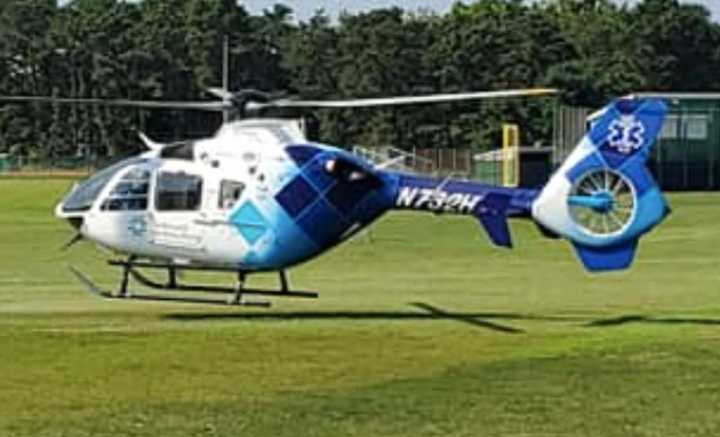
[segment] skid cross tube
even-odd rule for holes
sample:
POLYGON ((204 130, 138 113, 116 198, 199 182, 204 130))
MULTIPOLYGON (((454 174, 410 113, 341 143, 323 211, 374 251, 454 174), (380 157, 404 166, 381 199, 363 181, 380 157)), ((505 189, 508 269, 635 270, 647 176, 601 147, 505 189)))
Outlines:
POLYGON ((128 291, 130 272, 131 274, 131 267, 134 260, 134 256, 130 255, 127 260, 123 266, 123 274, 122 279, 118 293, 119 297, 125 297, 129 296, 129 289, 128 291))
POLYGON ((246 276, 245 272, 239 271, 237 275, 237 283, 235 289, 234 296, 227 302, 235 305, 243 303, 243 293, 246 276))
POLYGON ((177 269, 174 267, 169 267, 168 270, 168 288, 173 288, 177 287, 177 269))
POLYGON ((289 292, 288 287, 288 282, 285 270, 280 270, 279 273, 281 289, 282 294, 286 294, 289 292))

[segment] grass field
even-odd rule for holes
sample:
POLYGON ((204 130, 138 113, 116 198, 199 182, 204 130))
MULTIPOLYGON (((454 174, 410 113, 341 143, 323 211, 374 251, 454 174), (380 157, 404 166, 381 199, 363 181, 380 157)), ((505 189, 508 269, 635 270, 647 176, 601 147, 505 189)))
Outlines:
MULTIPOLYGON (((71 235, 69 227, 51 216, 52 205, 68 187, 69 180, 0 180, 0 436, 479 436, 705 436, 720 434, 720 194, 670 195, 674 214, 642 243, 637 264, 628 273, 593 276, 584 273, 567 243, 544 240, 528 223, 513 223, 516 251, 491 249, 478 225, 470 219, 396 213, 385 217, 371 232, 290 273, 295 287, 320 291, 319 301, 281 301, 268 310, 134 302, 108 302, 87 294, 66 269, 72 262, 108 288, 117 282, 117 272, 104 266, 104 254, 85 242, 64 253, 57 250, 71 235)), ((275 277, 257 278, 252 283, 274 283, 275 277)))

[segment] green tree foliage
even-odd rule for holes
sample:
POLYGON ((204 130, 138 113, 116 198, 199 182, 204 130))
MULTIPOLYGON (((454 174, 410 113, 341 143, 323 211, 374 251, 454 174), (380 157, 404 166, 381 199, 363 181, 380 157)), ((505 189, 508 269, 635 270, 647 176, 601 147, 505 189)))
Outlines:
POLYGON ((648 47, 647 53, 653 56, 645 58, 642 67, 642 75, 647 79, 646 88, 657 90, 679 90, 696 91, 719 88, 720 84, 720 25, 710 22, 708 11, 704 7, 688 4, 682 4, 675 0, 646 0, 629 14, 631 21, 635 23, 636 38, 646 43, 648 47))
MULTIPOLYGON (((454 91, 469 89, 501 89, 524 88, 543 84, 548 69, 574 54, 574 49, 557 24, 551 20, 543 10, 525 6, 522 1, 484 0, 468 6, 458 4, 440 24, 439 36, 433 48, 440 83, 443 90, 454 91)), ((500 131, 502 122, 514 122, 523 124, 526 134, 525 141, 531 143, 542 138, 549 138, 549 121, 548 102, 524 100, 522 101, 474 102, 457 106, 445 117, 452 121, 452 145, 466 146, 470 144, 477 147, 486 148, 496 147, 500 142, 500 131), (460 117, 454 117, 459 111, 460 117)))
MULTIPOLYGON (((703 7, 672 0, 644 0, 629 6, 610 0, 478 0, 469 4, 457 4, 444 16, 387 8, 332 18, 320 10, 306 22, 295 22, 292 9, 278 4, 254 16, 235 0, 72 0, 60 6, 53 0, 5 0, 0 3, 0 93, 8 95, 184 100, 210 98, 203 89, 222 84, 223 44, 229 44, 230 89, 254 88, 308 98, 348 98, 552 86, 562 89, 564 103, 598 107, 613 97, 634 91, 720 91, 720 27, 703 7)), ((482 149, 498 147, 502 122, 520 123, 525 143, 550 142, 554 99, 517 99, 504 101, 349 111, 316 111, 321 139, 330 143, 380 145, 391 144, 402 147, 471 147, 482 149)), ((222 121, 217 114, 80 106, 7 104, 0 111, 0 151, 54 158, 106 156, 131 153, 138 147, 133 133, 139 128, 164 141, 212 134, 222 121)), ((294 116, 293 112, 274 115, 294 116)))

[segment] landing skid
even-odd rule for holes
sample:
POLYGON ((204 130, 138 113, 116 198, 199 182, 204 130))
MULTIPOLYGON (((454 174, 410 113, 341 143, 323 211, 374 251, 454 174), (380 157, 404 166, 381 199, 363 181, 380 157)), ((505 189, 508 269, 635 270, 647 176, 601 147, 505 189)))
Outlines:
POLYGON ((114 293, 103 289, 95 284, 90 277, 70 265, 70 270, 86 287, 93 294, 108 299, 126 299, 150 301, 187 303, 198 304, 270 307, 271 303, 267 301, 260 301, 248 300, 245 296, 261 296, 277 298, 317 298, 318 294, 314 292, 302 291, 290 291, 285 271, 279 271, 280 290, 257 289, 245 288, 246 272, 228 268, 217 268, 201 266, 187 266, 183 265, 145 262, 140 262, 131 257, 126 260, 117 260, 109 261, 108 265, 122 268, 122 277, 118 291, 114 293), (211 285, 187 285, 178 283, 177 273, 181 270, 187 270, 221 272, 232 272, 237 274, 236 287, 227 287, 211 285), (168 283, 160 283, 149 278, 140 272, 139 268, 146 269, 159 269, 168 271, 168 283), (131 278, 144 286, 160 292, 168 293, 167 295, 139 294, 130 291, 129 286, 131 278), (171 294, 180 292, 220 294, 231 295, 226 300, 171 294))

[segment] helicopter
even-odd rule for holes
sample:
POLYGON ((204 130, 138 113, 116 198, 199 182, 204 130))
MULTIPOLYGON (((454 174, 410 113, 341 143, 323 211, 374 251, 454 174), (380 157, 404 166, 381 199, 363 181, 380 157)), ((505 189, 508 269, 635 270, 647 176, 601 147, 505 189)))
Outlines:
POLYGON ((455 179, 398 172, 365 160, 343 148, 309 141, 293 120, 254 116, 267 108, 350 108, 422 104, 548 95, 556 92, 548 88, 347 100, 297 100, 278 98, 256 91, 229 92, 221 89, 210 90, 220 101, 172 102, 39 97, 3 97, 2 101, 73 103, 233 112, 235 120, 224 123, 212 138, 161 144, 139 134, 148 150, 97 172, 75 187, 55 208, 56 216, 69 222, 78 231, 66 248, 85 238, 122 256, 107 262, 123 271, 118 291, 104 291, 76 267, 70 269, 91 291, 106 298, 116 298, 268 306, 270 302, 249 300, 246 296, 317 298, 316 292, 290 290, 286 272, 291 268, 315 258, 348 239, 392 209, 471 216, 477 219, 495 246, 513 247, 508 218, 532 219, 545 236, 570 240, 587 271, 598 272, 628 269, 634 258, 639 238, 660 223, 671 210, 645 164, 668 111, 663 100, 622 98, 610 103, 584 137, 542 189, 511 188, 455 179), (237 275, 234 287, 181 284, 178 273, 184 271, 222 272, 237 275), (247 276, 262 272, 278 272, 278 290, 253 289, 246 286, 247 276), (166 295, 141 295, 130 291, 130 279, 155 290, 172 292, 166 295), (175 296, 181 291, 229 294, 229 298, 221 300, 175 296), (158 269, 167 272, 166 282, 155 281, 141 271, 158 269))

